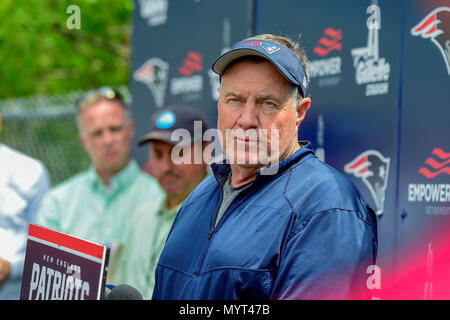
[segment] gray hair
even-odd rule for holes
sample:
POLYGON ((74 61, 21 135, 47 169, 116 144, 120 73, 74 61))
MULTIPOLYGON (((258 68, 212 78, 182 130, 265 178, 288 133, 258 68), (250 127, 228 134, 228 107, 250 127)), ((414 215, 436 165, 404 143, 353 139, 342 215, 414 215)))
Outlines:
POLYGON ((293 86, 292 91, 292 107, 295 111, 300 102, 302 101, 304 97, 300 94, 300 91, 298 87, 297 86, 293 86))

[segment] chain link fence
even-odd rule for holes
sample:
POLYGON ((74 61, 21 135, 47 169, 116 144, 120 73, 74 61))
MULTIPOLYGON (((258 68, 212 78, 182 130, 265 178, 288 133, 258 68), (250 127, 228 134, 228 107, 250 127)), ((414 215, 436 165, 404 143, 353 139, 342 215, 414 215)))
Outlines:
MULTIPOLYGON (((90 161, 78 138, 78 131, 75 119, 75 103, 85 91, 75 91, 70 93, 50 96, 38 96, 27 98, 19 98, 0 100, 0 110, 3 120, 3 128, 0 134, 0 142, 39 160, 45 164, 51 177, 52 185, 58 184, 76 173, 88 169, 90 161)), ((127 87, 118 88, 126 103, 131 104, 131 96, 127 87)))

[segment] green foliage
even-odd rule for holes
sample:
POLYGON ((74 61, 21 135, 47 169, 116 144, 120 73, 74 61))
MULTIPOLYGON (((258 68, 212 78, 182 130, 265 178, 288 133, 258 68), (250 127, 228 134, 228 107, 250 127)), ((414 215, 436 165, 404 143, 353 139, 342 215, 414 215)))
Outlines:
POLYGON ((29 119, 23 118, 9 119, 4 122, 2 131, 0 134, 0 141, 13 148, 42 161, 46 166, 52 181, 52 185, 58 184, 76 173, 87 169, 90 165, 90 161, 78 138, 77 128, 73 116, 50 120, 44 119, 29 119))
POLYGON ((73 105, 74 101, 38 97, 58 97, 62 94, 78 92, 105 85, 115 87, 128 86, 130 63, 130 44, 132 25, 133 0, 0 0, 0 99, 22 97, 35 97, 28 99, 7 99, 16 101, 12 105, 0 103, 0 111, 4 117, 0 141, 11 147, 43 161, 49 171, 53 184, 57 184, 76 173, 86 169, 90 163, 89 158, 79 142, 77 129, 73 114, 54 117, 46 115, 49 111, 55 114, 55 109, 66 110, 73 105), (72 4, 80 8, 80 29, 69 28, 74 12, 67 10, 72 4))
POLYGON ((109 85, 115 87, 128 84, 130 57, 131 21, 134 4, 132 0, 77 0, 73 1, 63 0, 0 0, 0 98, 62 93, 77 90, 85 90, 103 85, 109 85), (70 5, 77 5, 80 9, 80 29, 69 29, 66 22, 73 14, 65 12, 70 5))

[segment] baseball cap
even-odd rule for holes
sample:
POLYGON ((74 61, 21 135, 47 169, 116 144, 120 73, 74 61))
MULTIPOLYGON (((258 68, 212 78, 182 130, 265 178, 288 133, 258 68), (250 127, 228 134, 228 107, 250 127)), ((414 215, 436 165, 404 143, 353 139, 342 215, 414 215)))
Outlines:
POLYGON ((150 131, 138 140, 138 145, 142 145, 154 140, 158 140, 173 144, 188 142, 183 140, 181 142, 171 139, 172 132, 178 129, 186 129, 190 135, 190 143, 196 142, 198 140, 202 140, 203 134, 209 127, 207 121, 203 115, 197 110, 187 106, 172 106, 160 110, 154 114, 152 118, 150 131), (201 121, 201 135, 194 133, 195 125, 194 121, 201 121))
POLYGON ((229 64, 240 57, 249 56, 257 56, 262 57, 268 60, 277 67, 287 80, 300 88, 304 97, 307 97, 307 92, 308 82, 305 71, 300 60, 295 53, 286 46, 270 41, 255 39, 246 39, 237 43, 229 50, 216 59, 212 66, 212 70, 221 76, 229 64))

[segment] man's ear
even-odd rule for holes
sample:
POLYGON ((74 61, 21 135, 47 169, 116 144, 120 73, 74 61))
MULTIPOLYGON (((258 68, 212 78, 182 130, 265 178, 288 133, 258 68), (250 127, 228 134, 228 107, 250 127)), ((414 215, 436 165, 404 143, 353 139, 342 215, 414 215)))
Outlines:
POLYGON ((297 127, 299 127, 301 123, 304 119, 308 110, 309 110, 311 103, 311 99, 309 98, 303 98, 297 105, 296 109, 297 113, 297 117, 296 122, 297 127))

